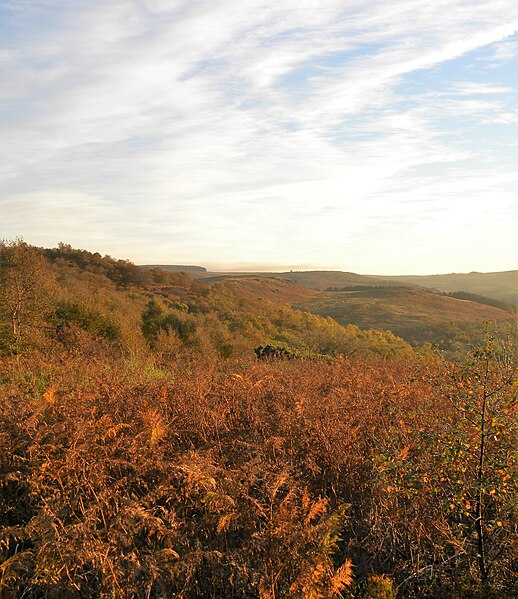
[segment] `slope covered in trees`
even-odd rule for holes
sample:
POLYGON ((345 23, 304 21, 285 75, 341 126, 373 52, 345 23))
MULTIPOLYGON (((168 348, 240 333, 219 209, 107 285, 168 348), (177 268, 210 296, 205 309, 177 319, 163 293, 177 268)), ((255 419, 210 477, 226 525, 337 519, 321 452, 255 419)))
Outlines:
POLYGON ((402 285, 397 277, 374 277, 338 271, 305 271, 280 273, 214 273, 206 272, 196 276, 196 280, 209 284, 225 282, 241 288, 241 292, 248 297, 253 294, 265 297, 275 302, 282 301, 291 305, 322 316, 330 316, 344 326, 352 324, 363 329, 379 329, 393 332, 415 346, 429 344, 452 354, 469 346, 479 340, 484 321, 490 321, 513 324, 517 318, 514 303, 494 298, 509 297, 511 288, 515 294, 518 286, 514 283, 510 273, 473 273, 469 276, 448 275, 445 280, 459 284, 445 285, 444 289, 456 288, 476 274, 478 282, 485 281, 484 288, 491 297, 462 291, 441 291, 427 287, 435 278, 422 278, 422 285, 407 283, 402 285))
POLYGON ((291 308, 289 304, 310 298, 313 292, 284 281, 267 282, 263 279, 217 281, 210 284, 194 281, 185 273, 140 269, 131 263, 83 250, 77 250, 63 244, 54 249, 33 248, 20 241, 3 245, 1 302, 3 307, 0 317, 1 344, 16 351, 26 346, 50 347, 70 344, 109 343, 113 349, 130 355, 152 350, 174 358, 176 354, 208 353, 220 358, 251 354, 255 345, 271 343, 281 344, 302 352, 332 356, 342 354, 408 354, 413 352, 406 343, 389 332, 363 331, 354 326, 341 327, 336 321, 291 308), (24 289, 16 277, 22 278, 30 288, 24 289))

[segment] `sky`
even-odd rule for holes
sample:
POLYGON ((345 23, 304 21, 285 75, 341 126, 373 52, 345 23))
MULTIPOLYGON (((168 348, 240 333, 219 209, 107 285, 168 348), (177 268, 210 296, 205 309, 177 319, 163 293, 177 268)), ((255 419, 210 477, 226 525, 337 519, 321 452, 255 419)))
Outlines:
POLYGON ((0 239, 22 238, 38 246, 54 247, 60 242, 144 264, 199 264, 214 270, 333 269, 373 274, 423 274, 518 269, 518 3, 513 0, 88 0, 0 0, 0 239))

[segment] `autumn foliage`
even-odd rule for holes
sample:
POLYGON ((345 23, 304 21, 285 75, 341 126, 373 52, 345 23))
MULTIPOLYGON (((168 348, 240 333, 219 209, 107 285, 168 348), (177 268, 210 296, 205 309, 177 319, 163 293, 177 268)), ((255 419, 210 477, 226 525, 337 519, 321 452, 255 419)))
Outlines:
MULTIPOLYGON (((31 339, 33 345, 15 346, 9 336, 0 355, 0 597, 85 597, 282 598, 507 597, 518 591, 517 426, 517 390, 512 343, 492 339, 462 363, 404 352, 354 352, 350 356, 298 354, 292 359, 257 359, 243 333, 226 359, 204 327, 214 314, 197 319, 190 311, 164 304, 150 315, 174 325, 157 330, 151 346, 140 329, 150 300, 137 289, 117 291, 97 273, 87 273, 90 292, 76 271, 56 272, 61 297, 56 296, 50 315, 39 313, 46 328, 31 339), (195 325, 183 340, 171 314, 195 325), (112 302, 112 313, 90 299, 96 293, 112 302)), ((325 338, 323 321, 308 321, 312 334, 325 338)), ((294 324, 305 317, 285 314, 283 322, 294 324)), ((244 317, 234 304, 232 323, 244 317)), ((303 339, 294 327, 292 339, 303 339)))

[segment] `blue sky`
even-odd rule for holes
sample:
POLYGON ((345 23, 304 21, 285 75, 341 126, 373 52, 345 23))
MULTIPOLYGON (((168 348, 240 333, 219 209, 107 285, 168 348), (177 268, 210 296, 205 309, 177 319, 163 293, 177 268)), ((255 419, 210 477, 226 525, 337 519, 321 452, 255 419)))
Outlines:
POLYGON ((143 263, 195 263, 213 268, 260 269, 331 268, 365 273, 396 274, 508 270, 518 268, 518 4, 513 0, 347 0, 247 0, 233 1, 167 0, 0 0, 0 238, 21 237, 36 245, 55 246, 59 241, 143 263))

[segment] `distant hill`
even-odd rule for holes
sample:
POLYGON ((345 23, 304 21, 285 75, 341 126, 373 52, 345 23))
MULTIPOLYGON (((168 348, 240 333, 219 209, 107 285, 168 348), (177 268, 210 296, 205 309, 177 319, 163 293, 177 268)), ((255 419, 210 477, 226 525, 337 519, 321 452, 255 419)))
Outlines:
POLYGON ((252 299, 261 298, 266 299, 275 303, 287 304, 291 305, 309 300, 317 296, 319 292, 317 290, 305 287, 292 280, 284 278, 274 278, 269 276, 257 275, 228 276, 221 275, 217 276, 203 278, 203 283, 211 284, 222 283, 236 295, 247 300, 252 299))
POLYGON ((374 276, 355 274, 357 273, 338 271, 291 271, 280 273, 264 273, 271 277, 278 278, 288 278, 306 287, 323 290, 332 287, 342 287, 354 285, 364 285, 387 286, 400 284, 396 282, 386 281, 374 276))
POLYGON ((213 273, 205 271, 191 276, 210 286, 223 283, 237 295, 248 298, 259 297, 278 303, 285 303, 318 315, 332 318, 342 325, 352 324, 365 330, 378 329, 390 331, 416 346, 428 342, 450 352, 456 352, 458 347, 464 348, 482 337, 486 320, 508 325, 516 321, 517 271, 494 273, 477 273, 422 276, 374 276, 338 271, 294 271, 278 273, 213 273))
POLYGON ((434 275, 404 275, 400 276, 364 275, 349 272, 335 271, 310 271, 275 273, 268 273, 268 276, 275 277, 289 278, 304 286, 322 290, 356 285, 389 286, 408 285, 431 289, 443 292, 464 292, 492 298, 512 304, 518 311, 518 270, 500 272, 482 273, 476 272, 460 274, 455 273, 434 275))
POLYGON ((348 290, 322 292, 310 300, 298 306, 321 316, 330 316, 342 325, 353 324, 363 329, 375 328, 389 330, 414 345, 430 342, 438 345, 444 349, 450 349, 455 342, 467 342, 481 334, 484 322, 489 320, 502 323, 516 322, 516 317, 503 309, 464 299, 452 297, 425 289, 408 286, 374 286, 348 290))
MULTIPOLYGON (((518 270, 486 273, 473 272, 469 273, 456 273, 432 275, 406 275, 396 276, 374 275, 364 275, 350 272, 318 270, 312 271, 264 272, 251 273, 239 272, 209 272, 205 267, 197 266, 171 265, 158 265, 161 269, 175 272, 182 271, 187 273, 194 279, 202 278, 208 281, 214 281, 256 276, 283 279, 289 279, 304 287, 320 290, 336 289, 360 285, 381 287, 386 286, 411 286, 443 292, 463 292, 495 299, 512 305, 518 312, 518 270)), ((152 264, 142 267, 148 269, 156 268, 152 264)))
POLYGON ((277 303, 283 303, 322 316, 332 318, 342 325, 355 325, 364 330, 377 329, 390 331, 416 346, 428 342, 450 352, 455 352, 457 347, 465 348, 483 335, 485 321, 491 321, 505 325, 517 322, 511 306, 494 299, 464 292, 441 292, 410 284, 402 285, 393 279, 383 280, 368 276, 336 271, 309 271, 303 272, 269 273, 207 273, 198 282, 209 287, 223 285, 236 296, 247 299, 262 298, 277 303))
POLYGON ((376 278, 387 283, 411 284, 447 292, 456 292, 461 291, 490 297, 510 303, 518 309, 518 270, 484 273, 474 272, 462 274, 455 273, 424 276, 377 276, 376 278))
POLYGON ((207 269, 203 266, 189 265, 141 265, 142 268, 149 269, 153 269, 157 268, 161 269, 165 271, 176 272, 184 272, 190 274, 202 273, 206 273, 207 269))

